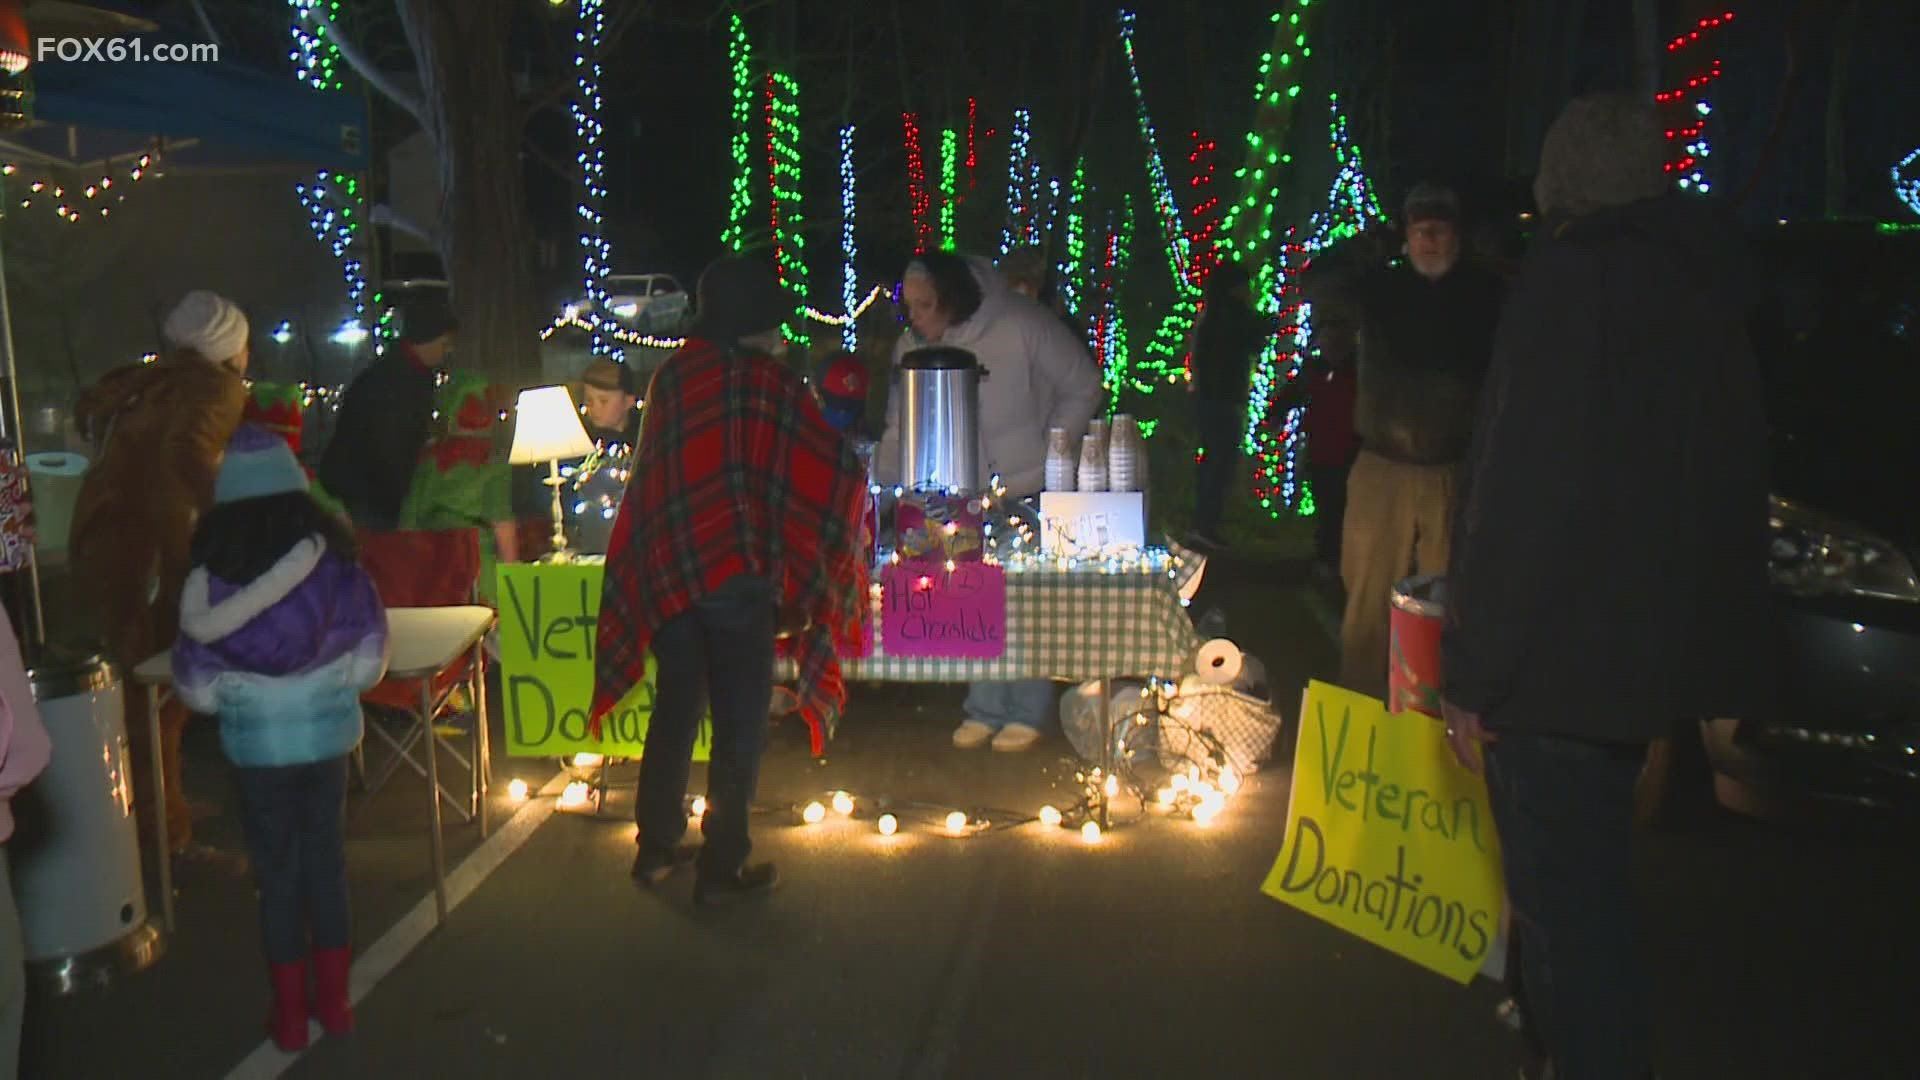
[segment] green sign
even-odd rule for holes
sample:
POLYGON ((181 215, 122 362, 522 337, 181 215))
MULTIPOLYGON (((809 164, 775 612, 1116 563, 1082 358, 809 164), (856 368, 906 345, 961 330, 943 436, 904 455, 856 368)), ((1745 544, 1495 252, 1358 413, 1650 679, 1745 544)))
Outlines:
MULTIPOLYGON (((649 655, 646 675, 602 721, 602 739, 594 740, 587 725, 594 684, 598 617, 604 569, 599 565, 502 564, 498 568, 500 615, 500 665, 509 757, 557 757, 583 751, 624 758, 642 757, 655 694, 658 663, 649 655)), ((694 751, 695 760, 708 760, 711 740, 710 719, 704 717, 694 751)))

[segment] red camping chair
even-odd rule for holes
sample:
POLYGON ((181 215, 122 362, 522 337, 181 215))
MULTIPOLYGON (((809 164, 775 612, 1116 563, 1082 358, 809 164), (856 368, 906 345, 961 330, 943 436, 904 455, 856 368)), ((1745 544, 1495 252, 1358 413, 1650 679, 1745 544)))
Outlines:
MULTIPOLYGON (((478 531, 472 528, 378 532, 356 530, 360 562, 372 579, 384 605, 389 608, 449 606, 475 604, 481 562, 478 531)), ((357 756, 364 785, 368 791, 377 791, 403 762, 425 777, 425 766, 413 758, 412 749, 428 731, 416 714, 422 695, 421 679, 385 680, 363 695, 363 701, 389 715, 403 714, 414 719, 397 738, 376 721, 367 729, 387 743, 394 753, 375 776, 368 776, 363 745, 357 756)), ((438 716, 450 694, 467 680, 472 667, 472 658, 466 657, 435 675, 431 692, 438 716)), ((470 771, 474 764, 435 732, 436 739, 470 771)), ((449 798, 455 812, 467 818, 472 811, 449 798)))

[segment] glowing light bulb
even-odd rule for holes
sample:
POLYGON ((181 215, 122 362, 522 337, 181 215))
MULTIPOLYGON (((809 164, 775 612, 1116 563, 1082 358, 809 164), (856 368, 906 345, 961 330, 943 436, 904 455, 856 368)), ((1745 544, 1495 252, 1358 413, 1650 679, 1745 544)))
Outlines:
POLYGON ((1119 784, 1117 776, 1110 775, 1106 778, 1103 789, 1108 798, 1116 797, 1119 792, 1119 784))
POLYGON ((579 752, 574 755, 573 764, 576 768, 596 768, 602 765, 605 758, 599 754, 587 752, 579 752))
POLYGON ((511 800, 515 802, 523 802, 529 795, 529 786, 525 780, 517 778, 508 784, 508 793, 511 800))
POLYGON ((898 826, 897 818, 891 813, 881 814, 877 822, 878 831, 884 836, 892 836, 897 832, 898 826))
POLYGON ((1204 826, 1210 825, 1218 815, 1221 808, 1218 804, 1208 801, 1202 801, 1193 808, 1192 813, 1193 820, 1199 825, 1204 826))
POLYGON ((1094 821, 1085 822, 1080 830, 1083 841, 1089 844, 1094 844, 1099 842, 1102 836, 1102 832, 1098 823, 1094 821))
POLYGON ((1191 784, 1185 775, 1176 774, 1171 779, 1170 784, 1171 790, 1177 794, 1189 790, 1191 784))
POLYGON ((562 809, 575 809, 587 804, 590 788, 585 781, 573 781, 566 786, 558 802, 558 806, 562 809))
POLYGON ((1046 805, 1039 809, 1038 819, 1042 824, 1051 827, 1058 827, 1062 821, 1062 814, 1058 809, 1050 805, 1046 805))
POLYGON ((832 809, 841 816, 849 816, 854 812, 855 804, 851 795, 844 791, 836 791, 832 797, 832 809))
POLYGON ((1225 766, 1221 771, 1219 779, 1219 789, 1227 795, 1236 795, 1242 784, 1239 774, 1230 766, 1225 766))
POLYGON ((968 817, 964 812, 956 810, 948 814, 945 820, 946 827, 949 832, 958 833, 963 832, 968 824, 968 817))
POLYGON ((824 820, 826 813, 825 807, 816 800, 807 804, 802 813, 803 820, 809 824, 816 824, 824 820))
POLYGON ((691 800, 690 810, 691 816, 696 818, 703 817, 707 810, 707 799, 703 796, 696 796, 691 800))
POLYGON ((1170 806, 1176 801, 1177 793, 1171 788, 1161 788, 1156 794, 1156 800, 1159 805, 1164 806, 1170 806))

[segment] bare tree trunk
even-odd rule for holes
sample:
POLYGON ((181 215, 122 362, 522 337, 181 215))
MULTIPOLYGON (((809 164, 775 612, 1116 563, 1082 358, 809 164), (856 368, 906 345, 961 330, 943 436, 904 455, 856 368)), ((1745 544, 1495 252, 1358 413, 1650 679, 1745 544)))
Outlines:
POLYGON ((1836 14, 1829 77, 1825 122, 1825 200, 1827 217, 1837 217, 1845 212, 1847 200, 1847 183, 1845 125, 1845 109, 1849 68, 1860 12, 1859 0, 1848 0, 1836 14))
POLYGON ((1643 100, 1651 101, 1657 91, 1663 50, 1659 18, 1660 0, 1633 0, 1632 17, 1633 51, 1632 86, 1634 93, 1643 100))
POLYGON ((535 334, 538 323, 529 253, 532 249, 520 156, 523 122, 505 52, 512 8, 503 0, 450 4, 429 0, 399 0, 399 11, 420 72, 428 131, 437 148, 440 185, 438 247, 450 281, 465 362, 495 380, 517 386, 538 380, 539 358, 535 334))

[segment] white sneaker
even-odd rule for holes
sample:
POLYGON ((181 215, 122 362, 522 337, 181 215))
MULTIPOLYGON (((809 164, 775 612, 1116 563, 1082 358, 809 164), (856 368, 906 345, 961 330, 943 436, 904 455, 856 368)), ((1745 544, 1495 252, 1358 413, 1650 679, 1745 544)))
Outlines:
POLYGON ((1003 752, 1022 752, 1030 749, 1040 738, 1040 732, 1034 727, 1017 723, 1009 723, 994 736, 991 744, 993 750, 1003 752))
POLYGON ((978 749, 995 736, 995 730, 987 724, 976 720, 968 719, 956 728, 952 735, 952 743, 958 749, 978 749))

